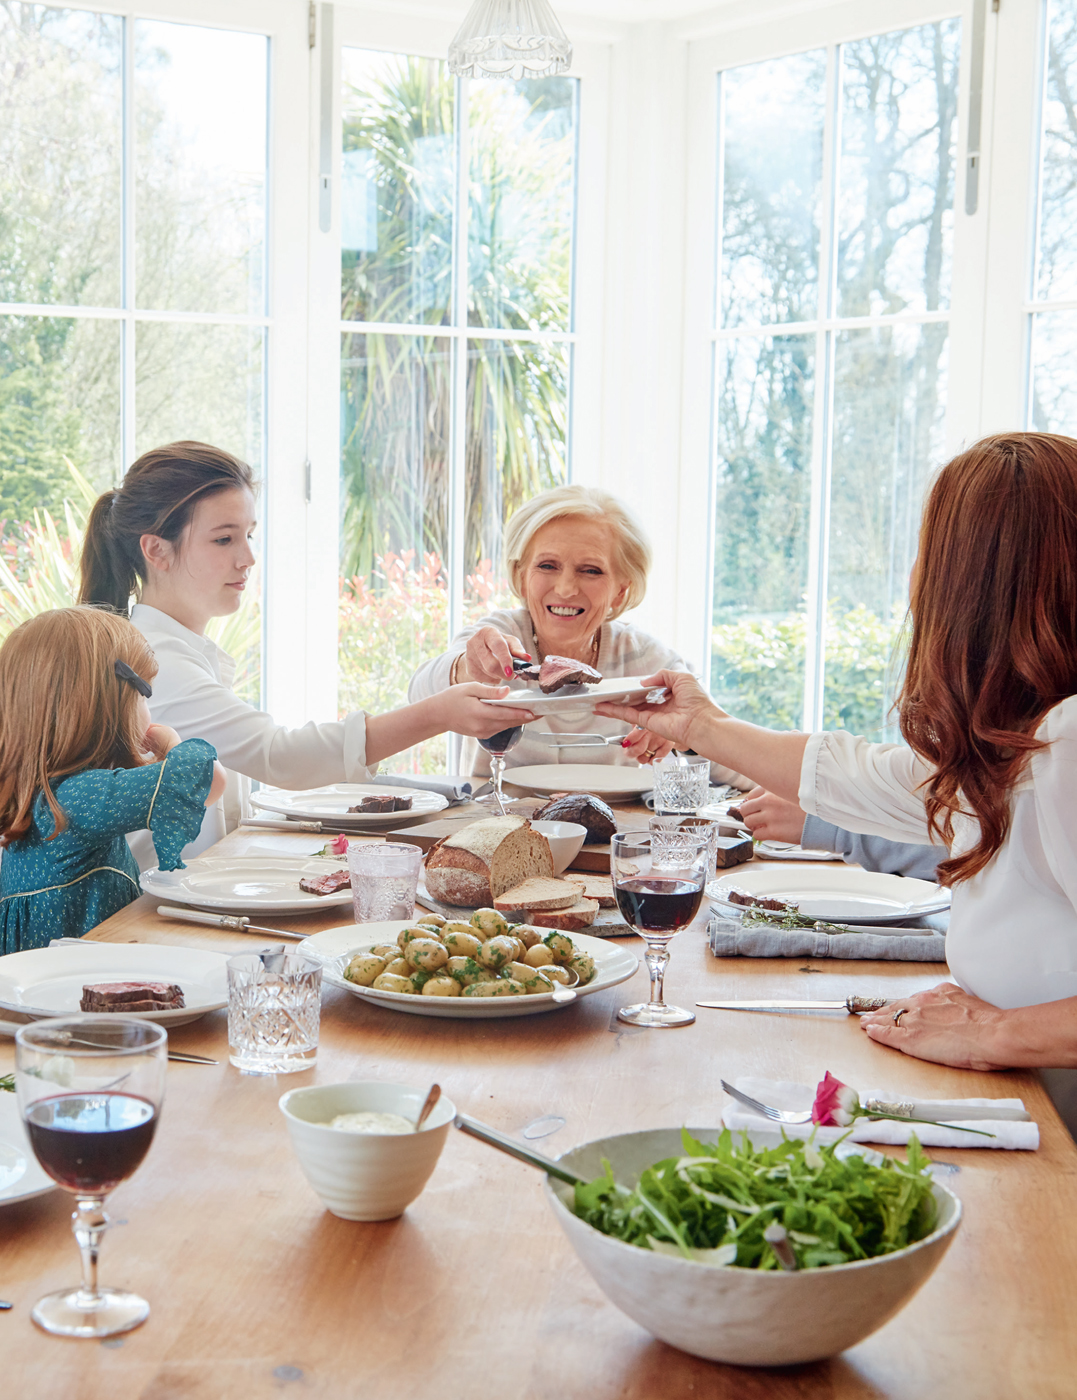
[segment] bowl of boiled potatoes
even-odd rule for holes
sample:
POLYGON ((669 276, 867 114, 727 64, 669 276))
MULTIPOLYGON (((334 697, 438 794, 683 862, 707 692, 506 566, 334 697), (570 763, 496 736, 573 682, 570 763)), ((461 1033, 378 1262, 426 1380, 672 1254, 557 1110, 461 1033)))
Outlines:
POLYGON ((480 907, 465 922, 430 913, 401 929, 394 943, 381 943, 342 959, 342 975, 347 982, 379 992, 408 996, 481 999, 545 995, 570 1001, 569 989, 586 986, 596 978, 596 959, 566 933, 525 924, 510 924, 498 910, 480 907))

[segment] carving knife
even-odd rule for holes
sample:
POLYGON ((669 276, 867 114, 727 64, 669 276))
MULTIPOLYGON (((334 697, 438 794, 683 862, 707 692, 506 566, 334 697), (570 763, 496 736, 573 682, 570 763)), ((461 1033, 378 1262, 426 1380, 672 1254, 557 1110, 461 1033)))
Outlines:
POLYGON ((892 1004, 892 998, 873 998, 858 996, 851 996, 842 1000, 811 1000, 777 999, 712 1001, 697 1001, 696 1006, 705 1008, 718 1009, 767 1011, 784 1010, 814 1010, 839 1011, 857 1015, 878 1010, 892 1004))

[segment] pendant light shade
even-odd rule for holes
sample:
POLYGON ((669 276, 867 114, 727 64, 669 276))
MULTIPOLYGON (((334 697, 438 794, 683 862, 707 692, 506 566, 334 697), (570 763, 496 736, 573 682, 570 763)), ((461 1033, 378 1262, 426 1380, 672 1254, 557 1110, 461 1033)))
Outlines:
POLYGON ((572 47, 547 0, 475 0, 448 49, 449 71, 461 77, 508 77, 515 78, 550 76, 567 71, 571 64, 572 47))

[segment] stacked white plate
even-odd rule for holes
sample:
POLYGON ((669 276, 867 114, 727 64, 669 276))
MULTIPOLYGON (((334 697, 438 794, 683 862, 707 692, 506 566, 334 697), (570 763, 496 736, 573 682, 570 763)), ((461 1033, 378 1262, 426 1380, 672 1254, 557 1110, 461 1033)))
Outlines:
POLYGON ((147 894, 168 902, 224 913, 260 915, 307 913, 325 907, 350 907, 353 900, 350 887, 328 895, 314 895, 299 888, 301 878, 322 876, 347 867, 347 858, 295 857, 269 855, 251 856, 207 856, 189 860, 183 870, 163 871, 155 867, 141 873, 141 886, 147 894))
POLYGON ((775 898, 798 907, 803 916, 828 922, 887 925, 944 911, 950 907, 950 891, 930 882, 845 866, 813 867, 774 864, 763 867, 751 867, 736 869, 708 883, 706 892, 713 902, 728 911, 743 913, 744 906, 727 900, 731 887, 758 897, 775 898))
POLYGON ((259 810, 292 819, 321 821, 335 828, 360 831, 366 829, 406 824, 412 817, 429 815, 443 810, 449 805, 446 797, 432 791, 383 785, 339 783, 304 791, 264 788, 251 795, 251 806, 259 810), (351 813, 348 808, 359 805, 364 797, 377 795, 413 799, 409 810, 381 813, 351 813))

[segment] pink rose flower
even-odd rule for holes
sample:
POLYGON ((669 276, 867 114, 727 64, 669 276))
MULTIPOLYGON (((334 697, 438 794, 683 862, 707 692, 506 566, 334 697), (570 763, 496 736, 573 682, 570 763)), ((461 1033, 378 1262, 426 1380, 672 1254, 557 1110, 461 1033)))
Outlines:
POLYGON ((847 1126, 853 1122, 858 1113, 860 1103, 857 1091, 844 1084, 827 1071, 823 1080, 818 1085, 812 1108, 812 1123, 824 1126, 847 1126))
POLYGON ((329 851, 336 856, 345 856, 348 850, 349 844, 348 840, 345 835, 341 833, 329 843, 329 851))

